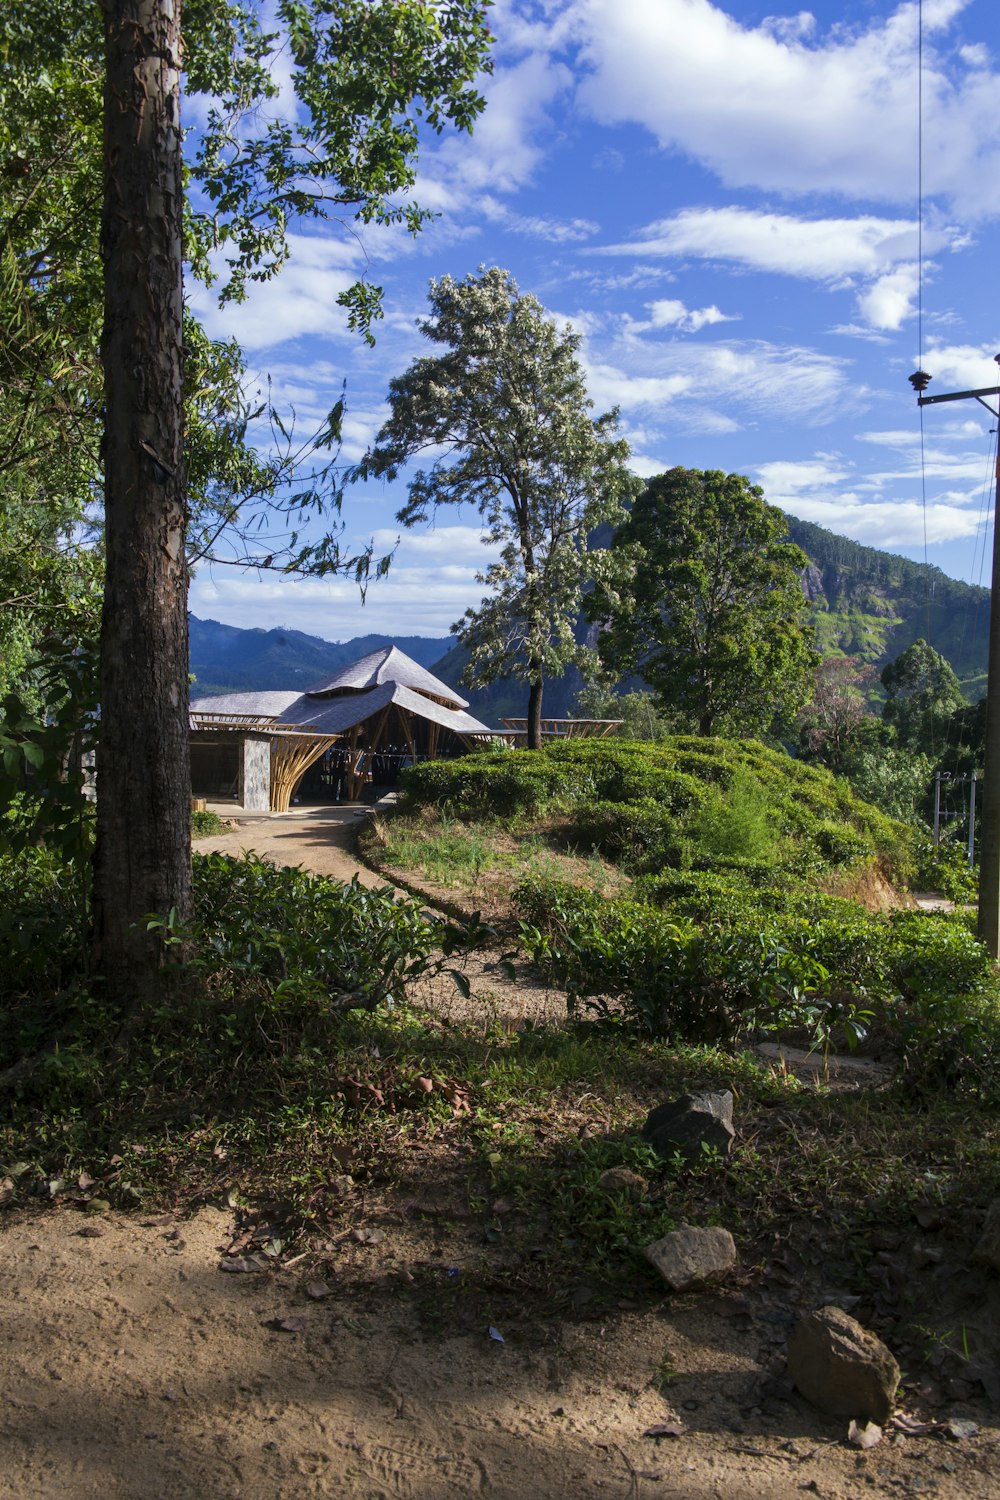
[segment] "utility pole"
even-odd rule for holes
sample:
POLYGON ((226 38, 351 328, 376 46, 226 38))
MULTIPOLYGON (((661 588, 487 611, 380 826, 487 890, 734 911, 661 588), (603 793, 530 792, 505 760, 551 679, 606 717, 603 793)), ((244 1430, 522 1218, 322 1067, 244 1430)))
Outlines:
MULTIPOLYGON (((987 713, 981 829, 978 919, 978 937, 994 959, 1000 958, 1000 523, 1000 436, 998 432, 994 517, 987 693, 987 713)), ((924 394, 932 377, 919 369, 908 378, 918 398, 918 407, 967 399, 978 400, 1000 425, 1000 415, 984 398, 1000 395, 1000 386, 931 396, 924 394)), ((994 360, 1000 366, 1000 353, 994 360)))

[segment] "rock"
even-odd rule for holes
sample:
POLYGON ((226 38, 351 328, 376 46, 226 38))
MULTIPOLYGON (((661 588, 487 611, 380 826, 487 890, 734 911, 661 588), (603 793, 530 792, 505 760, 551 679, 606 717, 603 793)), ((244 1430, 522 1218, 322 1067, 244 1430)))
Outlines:
POLYGON ((602 1173, 598 1181, 598 1189, 607 1196, 622 1196, 635 1201, 640 1201, 648 1193, 648 1184, 642 1176, 628 1168, 619 1166, 611 1168, 602 1173))
POLYGON ((986 1215, 983 1232, 972 1253, 972 1258, 974 1262, 994 1272, 1000 1272, 1000 1198, 991 1203, 986 1215))
POLYGON ((819 1409, 831 1415, 865 1419, 883 1426, 891 1418, 900 1377, 899 1365, 889 1349, 875 1336, 839 1307, 826 1306, 801 1318, 790 1335, 788 1346, 788 1375, 801 1394, 819 1409))
POLYGON ((683 1227, 642 1248, 644 1256, 660 1273, 673 1291, 684 1291, 718 1278, 730 1270, 737 1261, 735 1244, 729 1231, 719 1227, 701 1228, 683 1227))
POLYGON ((733 1094, 729 1090, 688 1095, 665 1103, 650 1111, 641 1133, 662 1155, 671 1156, 678 1152, 689 1162, 698 1161, 703 1155, 703 1146, 712 1147, 725 1157, 731 1152, 735 1133, 732 1122, 733 1094))

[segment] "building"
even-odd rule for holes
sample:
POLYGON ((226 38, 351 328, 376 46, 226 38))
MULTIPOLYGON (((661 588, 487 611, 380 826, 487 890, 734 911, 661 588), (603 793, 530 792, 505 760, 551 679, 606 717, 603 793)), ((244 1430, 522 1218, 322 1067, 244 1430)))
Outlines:
POLYGON ((194 699, 191 705, 192 791, 197 796, 233 798, 244 810, 285 812, 299 796, 318 801, 359 800, 372 788, 392 787, 403 765, 488 747, 504 737, 467 713, 467 701, 395 646, 370 653, 325 682, 304 692, 276 690, 230 694, 194 699))

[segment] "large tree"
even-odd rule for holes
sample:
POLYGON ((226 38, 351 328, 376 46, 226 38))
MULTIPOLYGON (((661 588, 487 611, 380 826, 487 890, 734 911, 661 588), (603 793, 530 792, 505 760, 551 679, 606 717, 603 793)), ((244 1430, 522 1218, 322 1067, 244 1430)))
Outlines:
POLYGON ((883 710, 883 719, 894 731, 895 741, 902 749, 921 754, 940 755, 949 748, 949 733, 954 715, 966 706, 959 681, 949 662, 924 639, 918 638, 882 670, 881 681, 887 695, 883 710))
POLYGON ((634 484, 627 470, 628 446, 617 434, 617 411, 593 419, 577 354, 581 338, 568 326, 558 330, 535 297, 521 293, 510 272, 493 266, 458 282, 449 276, 430 282, 431 316, 420 323, 421 332, 442 352, 418 359, 389 386, 390 415, 357 473, 394 479, 403 466, 423 452, 433 453, 432 463, 414 473, 399 519, 406 527, 425 522, 441 505, 470 504, 480 512, 486 544, 500 547, 500 557, 477 577, 491 592, 453 628, 471 653, 466 680, 483 683, 513 675, 528 683, 528 747, 540 746, 544 682, 583 654, 573 635, 586 586, 612 569, 612 554, 591 548, 591 535, 597 526, 618 521, 634 484))
MULTIPOLYGON (((150 913, 188 915, 190 903, 187 737, 186 539, 190 507, 184 429, 183 254, 207 278, 222 255, 229 262, 222 294, 240 298, 248 279, 273 276, 288 255, 287 226, 302 215, 420 226, 421 210, 394 197, 414 182, 419 126, 469 128, 483 102, 471 82, 486 58, 485 0, 278 0, 267 31, 250 0, 191 0, 182 33, 180 0, 105 0, 101 8, 77 0, 16 0, 6 20, 4 64, 38 77, 50 67, 84 64, 104 81, 101 276, 103 280, 103 475, 106 572, 101 644, 101 732, 95 896, 95 942, 110 997, 126 1007, 159 995, 163 931, 143 920, 150 913), (186 201, 180 108, 182 83, 211 100, 188 161, 189 195, 186 201), (278 63, 295 103, 282 111, 272 69, 278 63)), ((377 312, 377 290, 360 284, 342 299, 363 331, 377 312)))
POLYGON ((808 561, 800 549, 786 541, 786 520, 743 475, 675 468, 650 480, 614 539, 614 546, 632 552, 636 560, 634 579, 615 596, 600 588, 587 603, 590 614, 604 624, 598 648, 606 663, 622 673, 639 672, 656 693, 665 712, 684 715, 696 733, 756 735, 788 721, 809 695, 816 662, 800 576, 808 561))

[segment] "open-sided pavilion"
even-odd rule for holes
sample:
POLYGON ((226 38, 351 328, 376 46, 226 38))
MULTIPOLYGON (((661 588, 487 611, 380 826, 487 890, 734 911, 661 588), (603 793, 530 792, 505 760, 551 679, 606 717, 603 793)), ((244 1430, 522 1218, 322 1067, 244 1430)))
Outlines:
POLYGON ((402 765, 485 747, 504 736, 467 713, 468 701, 393 645, 371 653, 307 692, 278 690, 227 694, 193 699, 191 706, 192 788, 196 794, 235 796, 243 810, 286 812, 308 773, 322 762, 319 791, 329 799, 358 800, 370 783, 391 784, 402 765))

